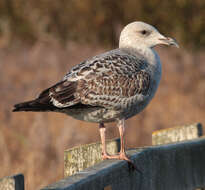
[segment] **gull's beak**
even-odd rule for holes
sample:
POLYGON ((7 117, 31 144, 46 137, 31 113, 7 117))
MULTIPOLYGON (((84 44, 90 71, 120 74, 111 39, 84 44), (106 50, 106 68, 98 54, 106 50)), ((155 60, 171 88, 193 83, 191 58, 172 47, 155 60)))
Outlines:
POLYGON ((179 48, 179 46, 176 41, 175 39, 168 37, 161 36, 163 37, 159 38, 160 43, 166 45, 170 46, 174 46, 178 48, 179 48))

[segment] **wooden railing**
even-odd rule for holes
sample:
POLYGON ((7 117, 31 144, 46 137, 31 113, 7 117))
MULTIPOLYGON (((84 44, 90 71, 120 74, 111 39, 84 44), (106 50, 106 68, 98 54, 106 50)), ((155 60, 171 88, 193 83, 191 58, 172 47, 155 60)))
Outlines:
MULTIPOLYGON (((127 162, 123 161, 110 160, 104 161, 101 160, 101 143, 96 143, 76 147, 65 151, 64 159, 65 158, 64 164, 65 168, 64 172, 65 178, 57 182, 42 189, 43 190, 124 190, 196 190, 202 190, 205 185, 205 137, 202 136, 202 125, 198 123, 191 125, 171 128, 157 131, 153 133, 152 138, 153 146, 133 149, 128 151, 127 152, 137 167, 138 171, 133 171, 129 170, 127 162)), ((116 153, 119 149, 119 140, 114 139, 108 143, 108 148, 111 153, 116 153)), ((14 188, 11 190, 22 190, 22 188, 14 188)), ((0 190, 2 186, 3 181, 0 181, 0 190)))

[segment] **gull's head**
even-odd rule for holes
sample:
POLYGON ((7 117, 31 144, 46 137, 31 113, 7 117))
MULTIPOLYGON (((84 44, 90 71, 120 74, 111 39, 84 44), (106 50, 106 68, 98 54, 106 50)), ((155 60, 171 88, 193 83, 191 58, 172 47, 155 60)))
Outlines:
POLYGON ((150 25, 143 22, 133 22, 125 26, 120 35, 120 38, 119 47, 143 47, 152 48, 156 46, 156 45, 165 44, 163 45, 174 46, 179 47, 176 41, 173 39, 172 38, 163 36, 156 28, 150 25))

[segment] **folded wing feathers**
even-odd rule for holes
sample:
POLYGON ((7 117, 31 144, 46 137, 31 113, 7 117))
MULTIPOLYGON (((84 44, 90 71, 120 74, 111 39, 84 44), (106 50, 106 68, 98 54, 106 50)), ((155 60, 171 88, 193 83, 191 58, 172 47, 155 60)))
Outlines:
POLYGON ((66 80, 61 82, 60 83, 52 88, 49 89, 49 95, 51 99, 51 102, 57 107, 61 108, 70 106, 75 104, 79 102, 80 100, 76 93, 77 89, 77 81, 75 82, 70 82, 66 80))
POLYGON ((94 57, 94 59, 83 62, 74 68, 66 75, 62 81, 51 87, 45 90, 41 93, 37 99, 39 103, 46 105, 46 104, 51 105, 51 104, 58 108, 63 108, 75 105, 79 103, 84 104, 95 106, 101 106, 112 105, 120 102, 120 98, 128 98, 136 94, 136 93, 146 95, 149 88, 150 81, 150 77, 148 73, 144 69, 147 65, 147 63, 127 54, 115 54, 113 51, 112 54, 106 54, 101 57, 94 57))
POLYGON ((49 95, 54 105, 59 108, 71 106, 77 103, 81 103, 96 106, 102 106, 109 107, 119 103, 122 99, 131 97, 137 94, 143 94, 145 97, 149 89, 150 83, 150 77, 146 71, 147 62, 143 60, 137 58, 126 54, 113 54, 111 55, 105 55, 101 57, 96 57, 92 60, 84 62, 75 67, 63 81, 59 83, 49 90, 49 95))

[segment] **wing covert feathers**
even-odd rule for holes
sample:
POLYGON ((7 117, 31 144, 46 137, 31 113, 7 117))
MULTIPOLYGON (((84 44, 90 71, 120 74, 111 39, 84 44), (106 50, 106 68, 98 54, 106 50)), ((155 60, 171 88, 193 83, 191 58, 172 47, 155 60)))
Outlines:
POLYGON ((146 71, 147 63, 145 60, 136 57, 125 53, 123 54, 112 52, 112 53, 94 57, 93 59, 83 62, 75 67, 66 75, 64 79, 73 81, 77 81, 76 96, 78 96, 80 100, 83 104, 93 105, 94 106, 113 107, 125 100, 138 94, 140 95, 147 96, 150 85, 150 74, 146 71))

